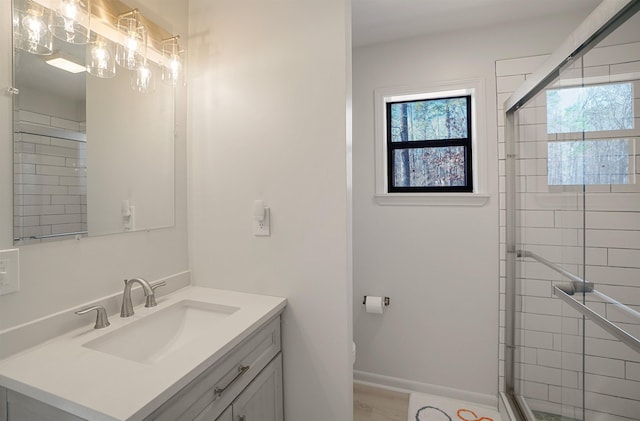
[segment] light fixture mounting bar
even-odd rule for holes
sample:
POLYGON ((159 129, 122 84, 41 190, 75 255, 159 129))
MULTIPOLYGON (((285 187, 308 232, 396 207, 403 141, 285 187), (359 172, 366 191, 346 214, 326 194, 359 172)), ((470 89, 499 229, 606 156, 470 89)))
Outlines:
POLYGON ((96 19, 112 27, 117 26, 118 17, 128 14, 135 14, 137 18, 147 31, 149 46, 158 51, 162 51, 162 44, 163 40, 173 37, 173 34, 169 32, 164 28, 144 16, 137 8, 133 8, 118 0, 92 0, 91 13, 92 19, 96 19))

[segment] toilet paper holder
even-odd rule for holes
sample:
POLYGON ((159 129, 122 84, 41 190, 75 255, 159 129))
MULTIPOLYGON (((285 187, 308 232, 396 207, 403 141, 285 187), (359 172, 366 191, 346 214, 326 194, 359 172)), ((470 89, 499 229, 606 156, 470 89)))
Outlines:
MULTIPOLYGON (((390 305, 390 298, 388 297, 384 297, 383 302, 384 306, 387 307, 390 305)), ((366 303, 366 300, 367 296, 365 295, 363 299, 363 305, 367 304, 366 303)))

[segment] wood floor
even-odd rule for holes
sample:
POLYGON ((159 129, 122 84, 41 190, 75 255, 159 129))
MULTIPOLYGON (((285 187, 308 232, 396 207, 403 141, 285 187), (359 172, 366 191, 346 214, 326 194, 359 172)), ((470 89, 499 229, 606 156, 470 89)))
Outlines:
POLYGON ((408 417, 409 394, 358 384, 354 384, 354 421, 407 421, 408 417))

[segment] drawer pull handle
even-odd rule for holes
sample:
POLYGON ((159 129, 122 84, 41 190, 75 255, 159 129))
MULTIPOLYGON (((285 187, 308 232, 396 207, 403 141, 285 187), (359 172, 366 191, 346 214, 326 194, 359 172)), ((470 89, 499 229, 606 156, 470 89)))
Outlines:
POLYGON ((246 417, 244 416, 239 416, 238 421, 246 421, 246 417))
POLYGON ((214 392, 215 396, 219 397, 230 387, 238 380, 239 380, 246 371, 249 370, 250 366, 248 365, 244 366, 242 364, 238 366, 238 372, 236 376, 225 386, 221 388, 217 387, 215 387, 214 392))

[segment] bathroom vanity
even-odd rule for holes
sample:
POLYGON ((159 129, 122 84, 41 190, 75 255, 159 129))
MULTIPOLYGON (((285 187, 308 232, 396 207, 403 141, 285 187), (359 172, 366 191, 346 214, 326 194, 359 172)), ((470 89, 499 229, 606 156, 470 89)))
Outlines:
POLYGON ((0 362, 0 421, 137 420, 283 421, 283 414, 280 316, 287 302, 282 298, 195 287, 188 287, 158 300, 158 306, 153 308, 136 307, 134 316, 122 319, 115 315, 107 329, 92 329, 93 324, 17 354, 0 362))

